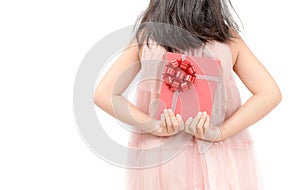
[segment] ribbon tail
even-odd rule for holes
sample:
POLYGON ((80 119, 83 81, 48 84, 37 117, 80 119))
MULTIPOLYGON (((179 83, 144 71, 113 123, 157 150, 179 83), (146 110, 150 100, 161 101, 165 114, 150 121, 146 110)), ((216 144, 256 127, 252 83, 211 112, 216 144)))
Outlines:
POLYGON ((204 75, 196 74, 196 79, 208 80, 213 81, 218 81, 218 78, 217 77, 204 75))
POLYGON ((175 113, 176 106, 178 98, 178 91, 177 89, 174 93, 174 95, 172 101, 171 108, 174 113, 175 113))

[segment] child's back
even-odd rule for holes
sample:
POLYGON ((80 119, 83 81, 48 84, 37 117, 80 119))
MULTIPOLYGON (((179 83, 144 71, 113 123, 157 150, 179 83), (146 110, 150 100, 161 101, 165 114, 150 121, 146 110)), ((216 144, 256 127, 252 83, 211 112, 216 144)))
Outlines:
MULTIPOLYGON (((262 189, 262 185, 259 170, 253 150, 252 139, 247 128, 241 132, 223 141, 211 143, 193 137, 186 148, 178 155, 174 155, 171 160, 164 164, 154 167, 146 169, 128 170, 128 189, 132 190, 169 189, 175 190, 184 189, 188 190, 197 189, 214 189, 235 190, 239 189, 243 190, 250 189, 257 190, 262 189), (203 151, 208 148, 206 152, 203 151)), ((235 83, 232 70, 233 64, 231 50, 227 44, 213 41, 200 48, 183 52, 183 54, 202 57, 211 57, 221 60, 222 81, 219 85, 224 86, 224 91, 217 92, 216 102, 213 109, 212 120, 219 123, 233 114, 241 105, 240 95, 235 83)), ((138 86, 136 103, 137 107, 147 113, 152 115, 155 111, 152 106, 159 98, 159 92, 161 84, 161 80, 152 80, 155 79, 160 79, 163 68, 163 61, 167 51, 161 46, 151 41, 149 49, 146 45, 143 47, 141 59, 140 82, 138 86)), ((145 134, 132 133, 129 142, 129 147, 142 148, 146 148, 157 147, 157 152, 150 155, 144 154, 147 152, 141 149, 140 153, 133 158, 137 160, 141 163, 147 165, 147 162, 152 159, 159 159, 163 151, 167 151, 165 146, 162 150, 160 145, 166 142, 170 137, 159 137, 144 133, 145 134)), ((179 148, 168 144, 167 148, 175 150, 179 148)))

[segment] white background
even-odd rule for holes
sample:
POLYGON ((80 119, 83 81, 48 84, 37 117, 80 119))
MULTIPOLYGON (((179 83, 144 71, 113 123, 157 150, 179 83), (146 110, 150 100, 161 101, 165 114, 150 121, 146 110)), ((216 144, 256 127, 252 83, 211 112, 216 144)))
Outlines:
MULTIPOLYGON (((97 41, 112 32, 123 27, 134 24, 136 18, 147 6, 149 0, 71 1, 32 1, 12 1, 0 1, 0 82, 1 86, 0 99, 0 189, 7 190, 16 189, 74 189, 87 189, 91 190, 102 189, 123 189, 124 181, 123 169, 109 164, 97 157, 84 143, 77 129, 72 110, 72 93, 75 76, 80 63, 87 52, 97 41)), ((291 0, 282 1, 260 0, 243 1, 234 0, 233 4, 242 20, 244 25, 244 39, 253 51, 278 82, 283 94, 283 99, 279 106, 265 118, 254 125, 250 127, 255 141, 255 148, 262 172, 266 190, 299 189, 300 187, 297 176, 300 169, 299 160, 299 125, 297 112, 300 104, 299 99, 300 95, 296 85, 299 75, 299 54, 298 49, 300 31, 296 20, 300 15, 297 1, 291 0)), ((239 83, 240 90, 244 101, 250 95, 243 85, 239 83)))

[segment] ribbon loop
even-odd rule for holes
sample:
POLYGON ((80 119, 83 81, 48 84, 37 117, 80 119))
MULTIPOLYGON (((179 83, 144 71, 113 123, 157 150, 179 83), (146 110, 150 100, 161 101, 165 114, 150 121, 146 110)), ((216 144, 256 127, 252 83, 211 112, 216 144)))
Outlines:
POLYGON ((174 91, 178 90, 179 91, 186 91, 190 89, 192 84, 195 82, 196 76, 196 69, 194 65, 192 64, 187 60, 186 59, 182 61, 182 59, 177 59, 170 61, 165 67, 163 73, 163 78, 166 84, 168 85, 170 90, 174 91))

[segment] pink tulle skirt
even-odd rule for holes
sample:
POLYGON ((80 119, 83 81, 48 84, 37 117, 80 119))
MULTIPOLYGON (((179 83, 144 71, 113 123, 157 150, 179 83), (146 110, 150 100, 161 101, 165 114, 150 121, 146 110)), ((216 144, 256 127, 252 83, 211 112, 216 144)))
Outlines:
MULTIPOLYGON (((168 161, 154 167, 134 169, 127 169, 126 178, 127 190, 262 190, 263 186, 258 165, 253 148, 253 142, 247 128, 241 132, 223 141, 213 143, 204 153, 201 149, 202 143, 207 142, 192 137, 190 141, 181 152, 168 161)), ((133 134, 129 142, 129 147, 142 148, 153 147, 167 141, 167 137, 157 137, 147 134, 133 134)), ((151 159, 156 159, 168 149, 162 149, 156 154, 148 155, 142 152, 134 158, 129 158, 142 162, 151 159)), ((171 149, 177 147, 169 147, 171 149)))

